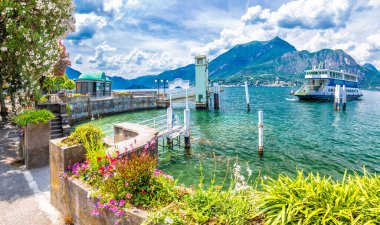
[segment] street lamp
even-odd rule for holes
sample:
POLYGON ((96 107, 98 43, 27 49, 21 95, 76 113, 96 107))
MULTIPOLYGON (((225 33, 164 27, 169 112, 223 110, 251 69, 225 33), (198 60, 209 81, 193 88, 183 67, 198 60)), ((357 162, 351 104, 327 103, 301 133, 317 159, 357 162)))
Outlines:
MULTIPOLYGON (((167 80, 165 82, 162 80, 160 81, 164 83, 164 97, 166 93, 165 94, 166 83, 170 82, 167 80)), ((168 87, 169 87, 169 86, 168 85, 168 87)))
POLYGON ((159 83, 157 79, 156 78, 155 83, 157 83, 157 93, 159 99, 159 83))

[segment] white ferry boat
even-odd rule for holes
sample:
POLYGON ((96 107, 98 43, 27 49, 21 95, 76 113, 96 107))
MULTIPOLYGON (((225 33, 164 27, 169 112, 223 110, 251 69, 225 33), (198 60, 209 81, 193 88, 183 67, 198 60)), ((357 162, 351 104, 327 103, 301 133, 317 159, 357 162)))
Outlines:
POLYGON ((321 100, 334 101, 334 93, 336 85, 340 85, 341 86, 345 85, 346 89, 347 96, 347 100, 354 100, 360 98, 362 94, 358 87, 358 79, 357 75, 350 74, 345 72, 327 69, 315 69, 305 71, 305 83, 301 87, 301 88, 291 94, 297 96, 301 100, 321 100))

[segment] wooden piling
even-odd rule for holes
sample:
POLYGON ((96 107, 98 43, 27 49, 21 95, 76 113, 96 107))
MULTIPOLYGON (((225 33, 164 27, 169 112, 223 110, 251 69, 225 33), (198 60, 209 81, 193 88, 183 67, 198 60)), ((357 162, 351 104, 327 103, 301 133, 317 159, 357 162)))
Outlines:
POLYGON ((258 151, 259 155, 262 155, 263 153, 264 144, 263 127, 263 111, 258 111, 258 151))
POLYGON ((245 94, 246 98, 247 110, 249 113, 250 109, 250 105, 249 96, 248 83, 249 82, 245 81, 245 94))
POLYGON ((342 90, 342 110, 344 111, 346 110, 347 96, 346 87, 347 86, 343 85, 342 90))

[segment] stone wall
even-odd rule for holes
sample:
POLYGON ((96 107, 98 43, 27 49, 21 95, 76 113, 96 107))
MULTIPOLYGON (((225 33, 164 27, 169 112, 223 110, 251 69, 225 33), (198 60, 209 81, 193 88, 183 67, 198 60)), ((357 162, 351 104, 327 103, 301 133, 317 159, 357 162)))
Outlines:
POLYGON ((114 95, 110 98, 94 99, 86 96, 69 98, 68 103, 71 109, 71 122, 75 122, 87 119, 89 119, 93 116, 95 117, 109 114, 140 110, 145 109, 155 109, 159 107, 156 96, 144 96, 120 95, 114 95))

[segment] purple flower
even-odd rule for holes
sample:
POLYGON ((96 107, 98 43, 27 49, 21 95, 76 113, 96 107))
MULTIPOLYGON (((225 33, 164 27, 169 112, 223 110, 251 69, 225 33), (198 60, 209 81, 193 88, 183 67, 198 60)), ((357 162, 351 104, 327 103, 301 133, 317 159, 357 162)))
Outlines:
POLYGON ((119 205, 119 206, 123 206, 125 204, 125 200, 120 200, 119 205))

